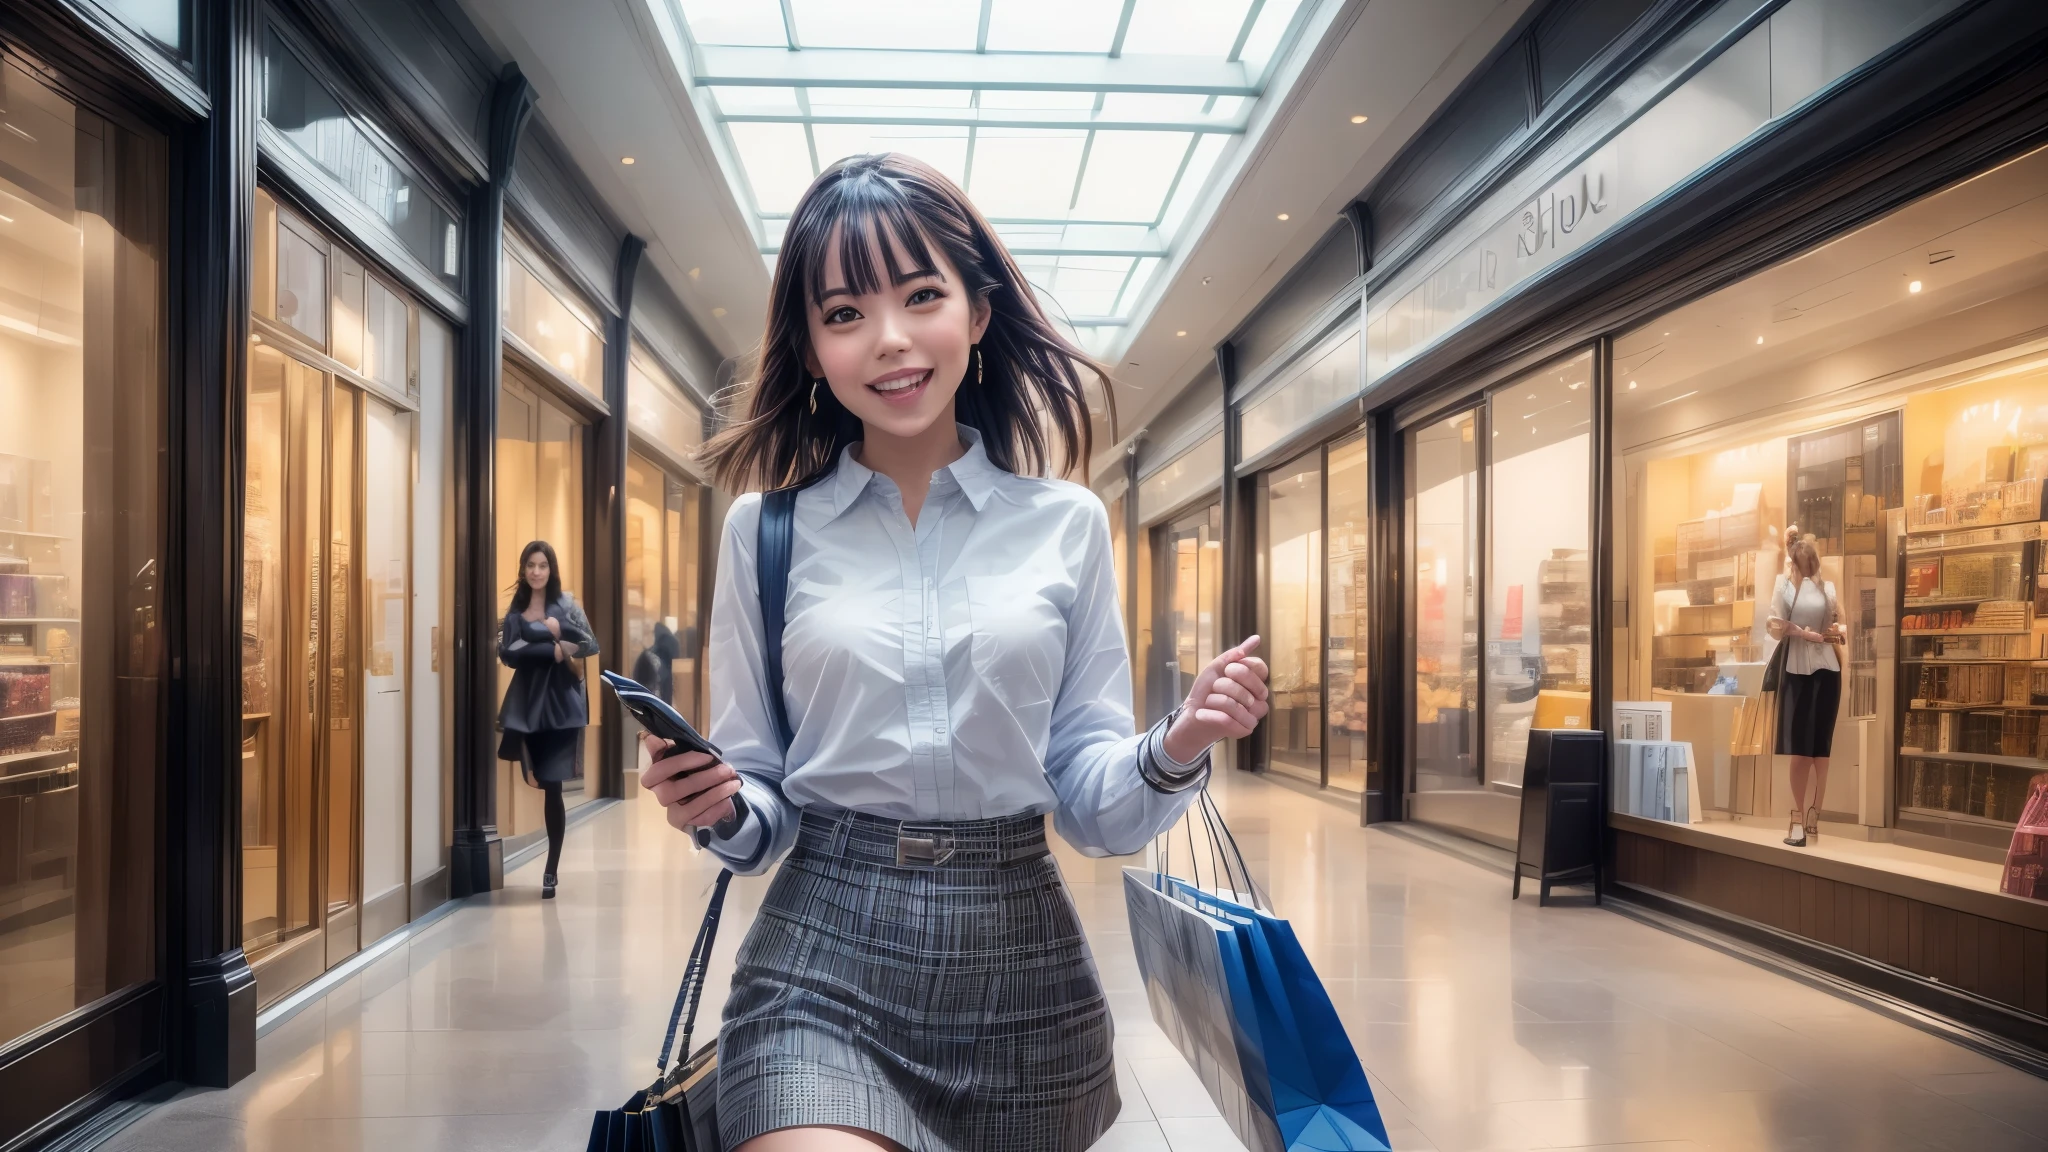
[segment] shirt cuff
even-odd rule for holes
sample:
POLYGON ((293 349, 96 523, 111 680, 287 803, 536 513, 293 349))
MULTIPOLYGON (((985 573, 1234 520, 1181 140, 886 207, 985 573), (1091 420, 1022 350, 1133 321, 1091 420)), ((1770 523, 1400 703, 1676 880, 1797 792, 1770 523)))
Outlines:
POLYGON ((1166 733, 1178 715, 1178 709, 1151 727, 1141 744, 1138 759, 1140 775, 1154 791, 1171 794, 1198 786, 1206 781, 1211 763, 1211 748, 1206 748, 1191 762, 1184 763, 1176 760, 1167 753, 1164 743, 1166 733))
POLYGON ((765 832, 762 821, 745 799, 743 791, 732 798, 737 812, 732 819, 711 827, 699 829, 700 846, 710 847, 715 844, 724 856, 739 859, 751 859, 758 851, 765 832))

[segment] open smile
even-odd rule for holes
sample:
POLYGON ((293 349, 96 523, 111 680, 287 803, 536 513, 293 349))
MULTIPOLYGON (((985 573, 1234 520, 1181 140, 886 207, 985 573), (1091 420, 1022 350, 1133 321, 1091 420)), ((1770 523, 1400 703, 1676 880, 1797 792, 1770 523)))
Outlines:
POLYGON ((866 388, 892 403, 906 403, 916 399, 929 384, 933 370, 927 369, 905 369, 893 372, 868 383, 866 388))

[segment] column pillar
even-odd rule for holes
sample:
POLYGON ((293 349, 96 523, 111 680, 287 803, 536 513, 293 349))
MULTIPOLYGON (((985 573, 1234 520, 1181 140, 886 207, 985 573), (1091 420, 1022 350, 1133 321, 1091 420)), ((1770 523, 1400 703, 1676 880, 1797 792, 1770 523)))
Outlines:
POLYGON ((495 442, 502 369, 502 281, 500 268, 505 200, 521 133, 533 110, 535 94, 515 64, 508 64, 495 85, 490 104, 487 180, 470 194, 465 228, 469 322, 463 334, 453 417, 457 514, 453 613, 455 624, 454 832, 451 853, 451 895, 458 898, 503 886, 503 849, 496 822, 496 637, 498 620, 495 563, 495 442))
POLYGON ((174 219, 175 292, 170 331, 183 335, 182 379, 174 382, 165 437, 169 451, 162 595, 168 671, 164 770, 167 968, 170 1075, 197 1086, 225 1087, 255 1070, 256 985, 240 946, 240 780, 242 499, 245 454, 243 390, 249 336, 250 252, 259 111, 260 26, 257 0, 220 0, 204 7, 196 25, 197 59, 212 105, 210 117, 178 138, 184 157, 181 197, 187 208, 174 219))
MULTIPOLYGON (((605 362, 604 396, 610 415, 599 427, 594 452, 598 507, 593 587, 601 594, 588 606, 600 648, 600 667, 614 672, 629 672, 632 663, 626 648, 625 525, 623 506, 628 446, 629 363, 632 344, 632 307, 637 270, 646 245, 641 238, 628 234, 621 243, 616 262, 614 294, 619 313, 610 321, 605 362)), ((602 710, 603 739, 601 795, 624 796, 622 776, 629 762, 624 753, 624 714, 613 694, 592 683, 588 686, 591 705, 602 710)))

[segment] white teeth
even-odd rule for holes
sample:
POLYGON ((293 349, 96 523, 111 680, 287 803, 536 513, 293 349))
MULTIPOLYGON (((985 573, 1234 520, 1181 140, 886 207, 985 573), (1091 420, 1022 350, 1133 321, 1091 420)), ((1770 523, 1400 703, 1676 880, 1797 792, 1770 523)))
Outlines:
POLYGON ((929 371, 915 376, 900 377, 872 385, 875 390, 882 392, 893 392, 910 388, 922 383, 930 375, 929 371))

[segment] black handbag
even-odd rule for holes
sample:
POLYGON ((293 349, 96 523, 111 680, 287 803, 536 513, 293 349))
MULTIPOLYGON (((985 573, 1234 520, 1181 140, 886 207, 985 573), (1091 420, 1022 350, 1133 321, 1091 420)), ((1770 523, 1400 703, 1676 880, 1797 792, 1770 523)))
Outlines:
POLYGON ((705 976, 732 873, 721 870, 688 960, 656 1067, 658 1077, 646 1088, 633 1094, 621 1108, 595 1113, 586 1152, 720 1152, 716 1113, 717 1047, 715 1039, 692 1053, 690 1046, 705 976), (670 1067, 671 1052, 681 1057, 670 1067))

